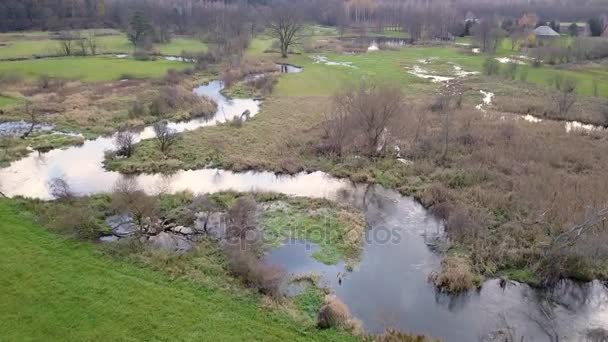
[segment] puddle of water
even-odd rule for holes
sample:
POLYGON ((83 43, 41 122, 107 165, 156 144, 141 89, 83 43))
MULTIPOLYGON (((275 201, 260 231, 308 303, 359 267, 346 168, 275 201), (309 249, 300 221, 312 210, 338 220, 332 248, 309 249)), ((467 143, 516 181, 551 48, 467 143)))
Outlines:
MULTIPOLYGON (((29 132, 31 128, 31 122, 27 122, 24 120, 19 121, 1 122, 0 125, 0 137, 5 136, 20 136, 27 132, 29 132)), ((54 129, 53 125, 43 124, 35 124, 32 132, 48 132, 54 129)))
POLYGON ((485 113, 486 113, 486 111, 485 107, 491 105, 492 101, 493 98, 495 94, 491 92, 486 92, 482 90, 480 90, 480 93, 484 96, 482 102, 476 106, 476 110, 477 109, 485 113))
POLYGON ((514 63, 520 65, 526 65, 526 63, 520 60, 507 57, 498 57, 500 58, 495 58, 499 63, 503 64, 514 63))
POLYGON ((281 63, 275 65, 279 68, 281 73, 299 73, 303 71, 303 68, 298 67, 290 64, 279 64, 281 63))
POLYGON ((462 67, 457 65, 453 65, 454 71, 455 69, 455 74, 456 76, 461 78, 470 76, 477 75, 480 73, 476 71, 465 71, 462 67))
POLYGON ((542 119, 538 118, 528 114, 523 117, 524 120, 529 122, 536 123, 542 122, 542 119))
POLYGON ((407 72, 415 76, 422 78, 427 79, 434 83, 442 83, 447 82, 454 79, 455 77, 442 76, 433 74, 429 71, 428 71, 417 65, 415 65, 407 72))
MULTIPOLYGON (((581 132, 585 133, 592 132, 603 132, 607 130, 605 127, 597 125, 590 124, 586 124, 576 121, 566 121, 564 126, 566 133, 581 132)), ((522 117, 524 120, 533 123, 539 123, 543 121, 543 119, 528 114, 522 117)), ((546 120, 549 121, 557 122, 557 120, 546 120)))
POLYGON ((580 122, 574 121, 569 121, 571 122, 566 122, 565 126, 566 132, 571 133, 569 132, 583 131, 581 132, 603 131, 608 130, 604 127, 596 125, 588 124, 584 124, 580 122))
MULTIPOLYGON (((414 66, 408 69, 408 73, 421 78, 427 79, 434 83, 446 83, 456 78, 462 78, 471 76, 479 74, 479 72, 473 71, 466 71, 460 66, 451 63, 454 71, 451 76, 442 75, 438 75, 418 65, 414 65, 414 66)), ((428 65, 438 58, 432 57, 431 58, 418 60, 417 62, 421 64, 428 65)))
POLYGON ((329 66, 340 66, 352 68, 357 68, 351 63, 353 62, 340 62, 330 61, 327 56, 315 55, 310 57, 315 61, 316 64, 323 64, 329 66))

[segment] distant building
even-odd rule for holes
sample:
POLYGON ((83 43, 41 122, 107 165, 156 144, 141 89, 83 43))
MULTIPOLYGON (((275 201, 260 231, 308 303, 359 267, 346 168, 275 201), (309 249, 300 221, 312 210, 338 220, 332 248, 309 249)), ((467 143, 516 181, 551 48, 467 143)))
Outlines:
POLYGON ((539 20, 537 15, 532 13, 525 13, 517 22, 517 24, 520 28, 525 29, 533 29, 537 24, 539 20))
POLYGON ((539 27, 532 31, 532 32, 536 37, 538 39, 552 39, 560 36, 560 34, 558 33, 550 27, 548 26, 539 26, 539 27))

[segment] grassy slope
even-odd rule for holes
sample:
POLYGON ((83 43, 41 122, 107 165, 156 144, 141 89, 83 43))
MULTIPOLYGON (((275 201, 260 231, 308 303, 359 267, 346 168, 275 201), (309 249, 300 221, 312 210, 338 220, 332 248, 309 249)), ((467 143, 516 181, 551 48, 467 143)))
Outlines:
POLYGON ((58 58, 48 59, 4 62, 0 62, 0 73, 5 72, 14 72, 23 75, 27 78, 35 78, 41 75, 71 79, 78 79, 86 81, 107 81, 119 79, 124 75, 131 75, 131 77, 144 78, 160 77, 165 74, 167 70, 172 68, 179 69, 188 67, 187 63, 174 62, 162 60, 152 61, 140 61, 129 59, 120 59, 109 57, 68 57, 66 58, 58 58))
POLYGON ((349 339, 349 337, 331 332, 302 331, 290 320, 260 309, 255 300, 232 298, 220 292, 208 290, 187 282, 171 281, 161 274, 98 256, 90 246, 57 238, 36 225, 22 212, 19 206, 7 200, 0 200, 0 234, 4 235, 0 242, 0 339, 7 340, 231 340, 280 340, 349 339))

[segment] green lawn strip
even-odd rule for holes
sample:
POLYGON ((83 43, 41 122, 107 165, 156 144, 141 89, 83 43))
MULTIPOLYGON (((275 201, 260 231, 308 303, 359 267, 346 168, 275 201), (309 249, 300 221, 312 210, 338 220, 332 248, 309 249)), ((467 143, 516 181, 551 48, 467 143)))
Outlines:
MULTIPOLYGON (((0 35, 0 59, 17 58, 26 58, 36 56, 51 56, 60 54, 60 48, 58 40, 53 40, 48 36, 37 36, 37 39, 31 39, 26 36, 12 35, 5 34, 4 36, 0 35)), ((194 38, 180 36, 172 38, 171 42, 164 44, 155 44, 154 49, 165 55, 180 55, 184 51, 195 53, 207 50, 207 45, 199 40, 194 38)), ((98 49, 97 53, 132 53, 134 48, 123 33, 99 36, 97 39, 98 49)))
POLYGON ((256 299, 237 298, 184 281, 171 281, 163 274, 98 255, 93 246, 55 237, 35 224, 22 207, 8 200, 0 200, 0 231, 4 237, 0 242, 0 271, 3 275, 0 281, 0 329, 3 339, 39 341, 58 340, 68 341, 97 340, 232 340, 349 340, 349 336, 331 331, 304 330, 287 318, 262 309, 256 299))
POLYGON ((11 106, 18 103, 19 102, 18 100, 14 98, 1 95, 0 96, 0 108, 5 107, 11 106))
POLYGON ((123 78, 154 78, 162 76, 170 69, 183 69, 189 67, 188 63, 175 62, 163 60, 149 61, 139 61, 131 59, 120 59, 109 57, 67 57, 47 59, 18 61, 8 61, 0 62, 0 73, 10 72, 19 74, 29 79, 34 79, 43 75, 54 77, 69 79, 76 79, 86 81, 106 81, 115 80, 123 78))

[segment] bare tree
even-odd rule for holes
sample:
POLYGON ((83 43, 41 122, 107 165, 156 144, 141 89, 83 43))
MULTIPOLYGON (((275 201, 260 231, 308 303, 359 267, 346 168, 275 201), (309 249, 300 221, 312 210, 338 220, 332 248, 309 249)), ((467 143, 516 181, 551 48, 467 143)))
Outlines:
POLYGON ((74 42, 77 38, 75 34, 69 31, 64 31, 62 32, 61 32, 58 38, 59 46, 59 53, 66 56, 72 56, 74 52, 75 43, 74 42))
POLYGON ((176 142, 178 136, 177 132, 169 127, 167 121, 162 121, 157 123, 153 126, 159 148, 161 152, 166 153, 171 146, 176 142))
POLYGON ((70 200, 75 196, 71 189, 67 181, 62 177, 57 177, 50 180, 49 183, 50 194, 57 200, 70 200))
POLYGON ((585 217, 583 221, 565 230, 554 238, 549 247, 545 252, 543 257, 545 265, 542 268, 543 276, 546 283, 550 283, 561 278, 564 272, 568 259, 604 260, 608 255, 608 251, 606 242, 608 239, 608 231, 605 226, 608 221, 608 208, 604 207, 596 208, 587 208, 585 217))
POLYGON ((241 242, 251 238, 251 236, 246 236, 250 232, 254 232, 257 228, 255 217, 255 213, 257 206, 255 200, 251 197, 242 197, 237 200, 233 206, 229 208, 227 215, 227 236, 230 238, 241 242))
POLYGON ((130 157, 134 151, 134 142, 135 136, 131 131, 127 130, 122 130, 117 133, 115 138, 116 154, 120 156, 130 157))
POLYGON ((558 92, 555 96, 555 101, 557 108, 558 113, 562 116, 566 115, 570 110, 576 101, 576 81, 568 78, 564 78, 559 74, 554 77, 553 81, 556 88, 558 92))
POLYGON ((496 19, 491 17, 492 18, 485 18, 478 22, 471 30, 475 39, 480 46, 481 50, 486 53, 494 53, 499 43, 504 36, 505 35, 504 31, 500 28, 496 19))
POLYGON ((82 56, 86 56, 88 53, 88 47, 87 38, 82 36, 82 32, 78 31, 74 33, 75 39, 75 43, 78 48, 79 49, 78 54, 82 56))
POLYGON ((91 55, 95 56, 98 52, 99 46, 99 42, 97 34, 95 31, 89 31, 85 39, 84 39, 89 50, 91 55))
POLYGON ((116 183, 112 195, 112 207, 118 211, 131 214, 134 222, 139 226, 140 233, 144 233, 146 229, 146 219, 152 219, 157 217, 159 206, 158 198, 147 195, 144 191, 140 189, 135 179, 128 177, 120 178, 116 183))
POLYGON ((304 27, 303 22, 299 14, 297 9, 294 5, 290 5, 286 2, 281 2, 276 4, 269 21, 268 26, 269 31, 272 37, 278 39, 280 46, 280 51, 283 58, 288 56, 289 49, 301 43, 301 34, 304 27))
POLYGON ((30 120, 30 126, 29 130, 22 135, 21 138, 27 138, 34 130, 37 123, 37 111, 33 108, 32 108, 31 104, 28 100, 25 105, 25 111, 28 116, 30 120))
POLYGON ((208 224, 212 213, 217 210, 216 205, 211 201, 207 195, 197 195, 193 200, 191 204, 188 209, 192 213, 192 217, 202 221, 202 229, 204 233, 208 233, 208 224))
POLYGON ((331 118, 326 123, 326 142, 330 145, 329 149, 334 153, 341 154, 350 148, 363 153, 369 157, 375 157, 383 153, 387 144, 388 130, 391 122, 402 110, 403 97, 400 88, 364 82, 356 86, 345 90, 334 96, 332 114, 331 118))

